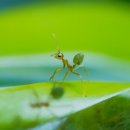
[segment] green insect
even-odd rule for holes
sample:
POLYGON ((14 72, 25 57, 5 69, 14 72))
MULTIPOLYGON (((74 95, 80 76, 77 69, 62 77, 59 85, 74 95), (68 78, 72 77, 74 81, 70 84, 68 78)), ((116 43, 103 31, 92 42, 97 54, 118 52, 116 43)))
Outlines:
POLYGON ((52 75, 51 74, 50 80, 53 80, 56 74, 61 71, 62 71, 66 66, 68 70, 66 72, 64 76, 63 80, 65 80, 69 73, 70 72, 76 75, 81 77, 80 74, 75 71, 75 68, 80 65, 82 64, 84 57, 85 56, 81 53, 76 54, 73 59, 73 63, 75 63, 73 65, 69 64, 68 60, 64 58, 63 52, 62 54, 59 50, 58 52, 52 55, 53 56, 55 56, 53 57, 59 60, 63 63, 63 67, 60 67, 56 69, 52 75))

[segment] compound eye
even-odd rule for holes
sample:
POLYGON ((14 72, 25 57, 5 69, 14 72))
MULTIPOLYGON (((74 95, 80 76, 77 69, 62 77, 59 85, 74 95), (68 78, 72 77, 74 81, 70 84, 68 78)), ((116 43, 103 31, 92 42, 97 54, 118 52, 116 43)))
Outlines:
POLYGON ((59 52, 58 57, 62 57, 63 55, 64 54, 60 53, 59 52))

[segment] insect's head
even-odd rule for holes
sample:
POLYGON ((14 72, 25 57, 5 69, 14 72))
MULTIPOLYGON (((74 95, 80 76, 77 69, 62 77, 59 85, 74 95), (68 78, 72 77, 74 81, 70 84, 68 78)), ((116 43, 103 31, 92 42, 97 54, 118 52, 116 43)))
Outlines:
POLYGON ((55 56, 53 57, 59 60, 62 60, 64 56, 63 53, 62 54, 59 50, 58 52, 52 55, 53 56, 55 56))

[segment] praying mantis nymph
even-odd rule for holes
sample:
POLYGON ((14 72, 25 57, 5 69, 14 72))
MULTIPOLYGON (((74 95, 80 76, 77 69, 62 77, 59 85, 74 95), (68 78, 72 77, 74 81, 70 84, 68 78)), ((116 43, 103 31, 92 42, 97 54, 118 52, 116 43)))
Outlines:
POLYGON ((78 53, 74 56, 73 61, 74 64, 73 65, 69 64, 68 60, 64 58, 63 52, 62 54, 59 50, 58 52, 52 55, 53 56, 55 56, 53 57, 59 60, 63 63, 63 67, 60 67, 56 69, 52 75, 51 74, 50 80, 53 80, 56 74, 66 67, 67 67, 68 70, 67 71, 64 76, 63 80, 65 80, 69 73, 70 72, 78 76, 80 76, 80 74, 75 71, 76 66, 78 66, 82 64, 84 57, 85 56, 81 53, 78 53))

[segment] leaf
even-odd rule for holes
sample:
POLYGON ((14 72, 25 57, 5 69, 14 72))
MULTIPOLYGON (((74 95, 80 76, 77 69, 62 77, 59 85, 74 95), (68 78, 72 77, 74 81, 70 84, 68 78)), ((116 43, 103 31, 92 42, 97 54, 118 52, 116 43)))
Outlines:
MULTIPOLYGON (((0 129, 5 130, 10 130, 25 129, 33 127, 38 125, 39 124, 49 122, 55 119, 58 119, 62 117, 67 116, 71 114, 86 108, 99 102, 105 99, 104 96, 110 94, 110 95, 115 92, 120 91, 128 87, 130 85, 128 84, 109 83, 83 82, 58 82, 54 84, 52 83, 46 83, 32 84, 23 86, 19 86, 10 88, 2 89, 0 91, 0 117, 1 115, 0 122, 0 129), (65 91, 64 95, 59 100, 51 98, 50 99, 50 94, 51 90, 54 85, 63 87, 65 91), (46 106, 40 107, 32 107, 33 102, 34 103, 38 103, 39 102, 49 102, 49 106, 47 108, 46 106)), ((109 95, 107 98, 110 97, 109 95)))
POLYGON ((111 98, 97 104, 89 108, 76 113, 68 117, 65 121, 61 123, 57 129, 58 130, 129 130, 130 128, 130 93, 130 89, 125 90, 127 91, 121 91, 123 92, 111 98))

